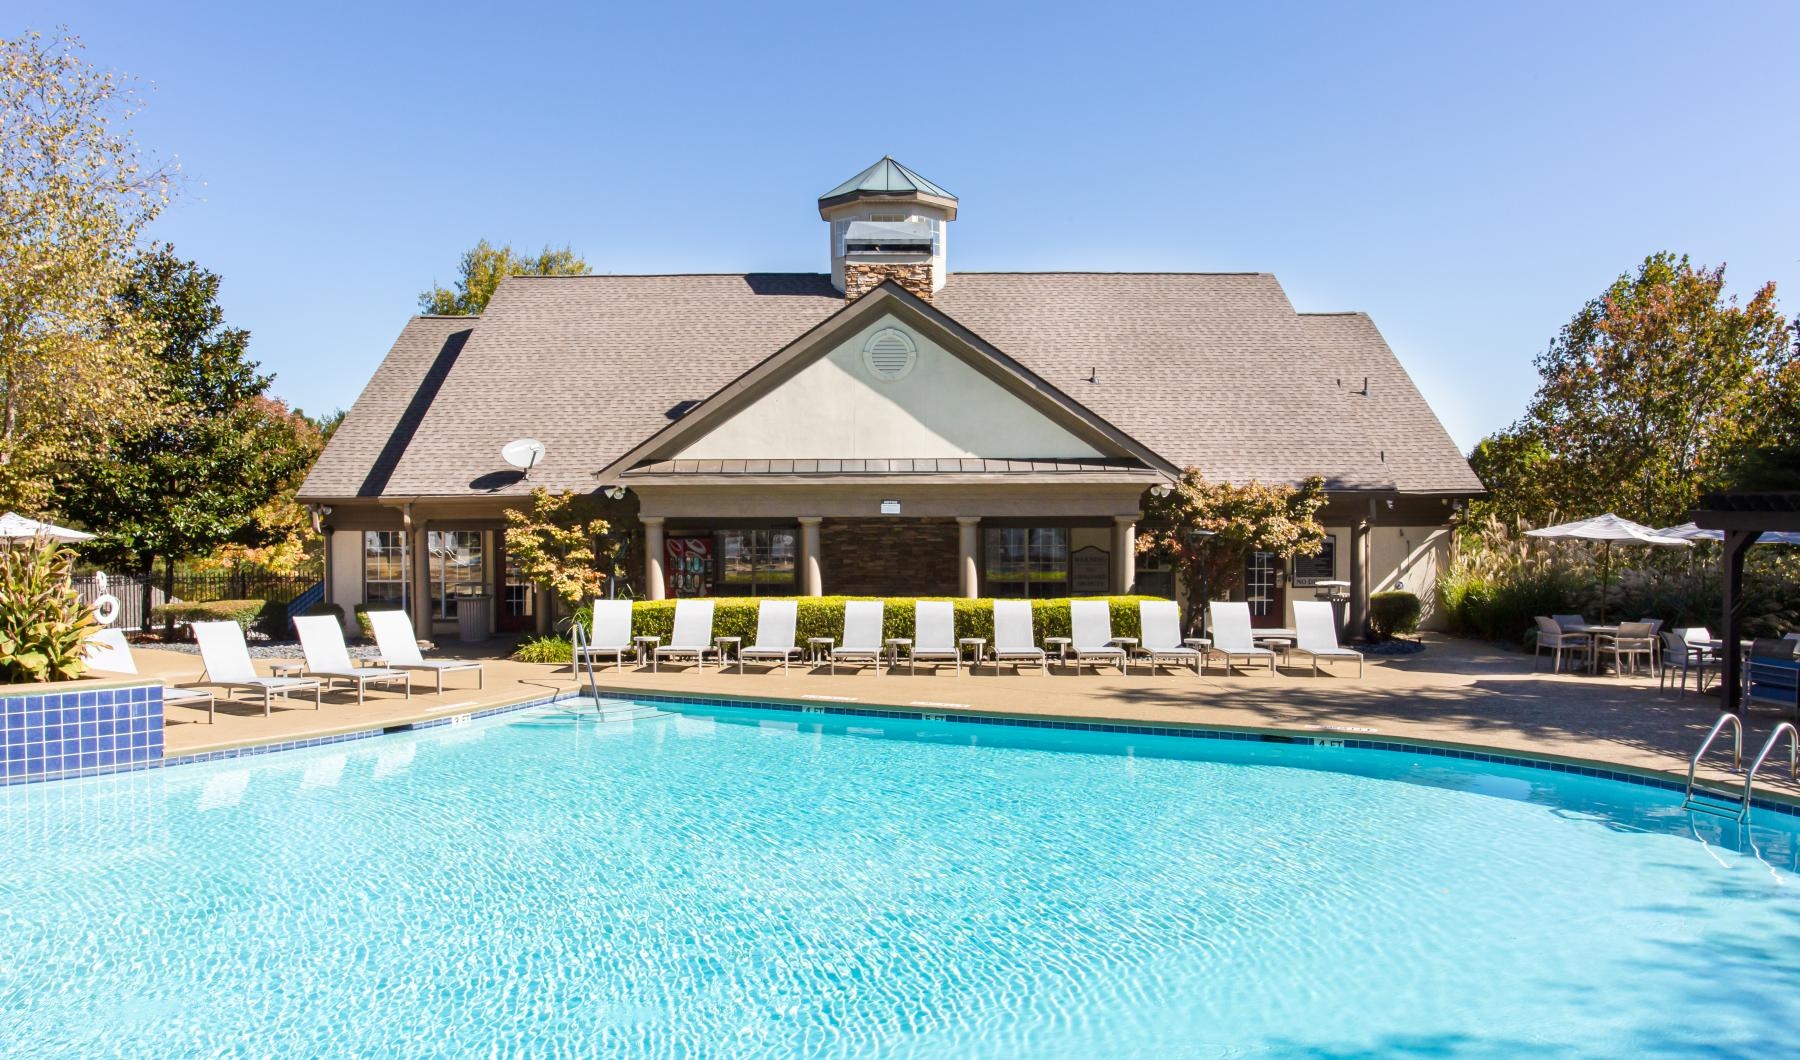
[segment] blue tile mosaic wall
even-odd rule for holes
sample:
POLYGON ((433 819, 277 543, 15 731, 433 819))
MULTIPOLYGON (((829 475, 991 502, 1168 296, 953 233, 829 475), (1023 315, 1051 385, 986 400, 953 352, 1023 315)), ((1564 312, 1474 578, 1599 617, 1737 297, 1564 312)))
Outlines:
POLYGON ((36 692, 12 694, 0 690, 0 782, 117 771, 161 760, 163 753, 163 709, 160 683, 128 687, 89 689, 50 693, 36 692))

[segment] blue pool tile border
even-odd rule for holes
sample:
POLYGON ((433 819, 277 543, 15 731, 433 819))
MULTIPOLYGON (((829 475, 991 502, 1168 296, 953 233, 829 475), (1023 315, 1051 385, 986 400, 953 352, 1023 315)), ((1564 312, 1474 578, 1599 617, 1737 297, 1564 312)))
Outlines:
MULTIPOLYGON (((1321 746, 1454 759, 1588 777, 1683 794, 1686 785, 1673 779, 1600 766, 1397 740, 1371 739, 1329 733, 1313 734, 1005 716, 946 709, 942 712, 824 702, 710 697, 600 690, 600 698, 608 700, 912 721, 930 720, 962 725, 1044 729, 1300 746, 1321 746)), ((144 761, 132 761, 47 775, 0 777, 0 787, 162 768, 258 756, 440 728, 589 696, 587 690, 575 689, 525 701, 419 721, 276 743, 249 745, 144 761)), ((1800 819, 1800 805, 1753 796, 1751 807, 1800 819)))

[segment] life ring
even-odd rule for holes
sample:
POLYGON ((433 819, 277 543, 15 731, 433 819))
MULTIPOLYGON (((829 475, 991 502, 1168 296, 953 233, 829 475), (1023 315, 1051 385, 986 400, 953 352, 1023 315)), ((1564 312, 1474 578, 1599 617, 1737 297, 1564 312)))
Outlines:
POLYGON ((117 618, 120 612, 121 604, 117 597, 107 593, 97 597, 92 605, 96 619, 104 626, 111 625, 117 618))

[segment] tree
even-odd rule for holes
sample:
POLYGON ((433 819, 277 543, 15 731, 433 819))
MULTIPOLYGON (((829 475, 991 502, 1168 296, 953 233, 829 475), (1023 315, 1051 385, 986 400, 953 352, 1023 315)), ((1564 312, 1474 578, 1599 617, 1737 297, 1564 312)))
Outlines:
POLYGON ((613 568, 613 553, 607 538, 611 527, 592 498, 565 491, 556 495, 541 487, 531 492, 531 511, 507 510, 506 548, 524 579, 551 592, 572 609, 605 594, 606 581, 613 568))
POLYGON ((127 78, 85 64, 79 38, 65 35, 47 42, 34 33, 0 42, 0 506, 40 511, 52 492, 54 470, 112 431, 151 420, 160 412, 142 354, 151 339, 143 321, 118 316, 115 296, 127 277, 139 236, 170 200, 172 169, 144 161, 128 125, 137 105, 127 78))
POLYGON ((568 247, 556 248, 546 247, 535 256, 516 252, 510 245, 495 247, 483 238, 475 247, 463 255, 459 268, 460 275, 454 288, 436 287, 420 294, 419 305, 421 313, 436 315, 477 315, 483 312, 501 280, 510 275, 563 276, 589 275, 591 271, 587 264, 568 247))
POLYGON ((1194 622, 1207 602, 1202 593, 1218 594, 1237 587, 1242 579, 1246 560, 1251 552, 1271 552, 1286 558, 1318 554, 1326 537, 1315 515, 1325 503, 1324 480, 1315 475, 1296 487, 1255 483, 1208 483, 1198 469, 1189 468, 1166 496, 1151 495, 1138 535, 1138 551, 1163 556, 1170 561, 1185 588, 1190 623, 1194 622))
POLYGON ((292 436, 290 446, 294 451, 293 470, 277 493, 254 510, 245 529, 193 565, 197 569, 229 572, 252 566, 275 575, 294 576, 319 559, 324 539, 313 528, 311 511, 297 500, 297 491, 343 415, 340 410, 319 421, 299 410, 289 411, 278 402, 270 402, 269 417, 285 419, 292 436))
POLYGON ((1693 267, 1686 258, 1658 252, 1582 308, 1536 362, 1542 380, 1525 417, 1487 444, 1494 459, 1482 469, 1496 515, 1517 514, 1538 522, 1610 511, 1657 526, 1681 521, 1705 489, 1724 483, 1753 449, 1768 442, 1783 401, 1783 374, 1795 371, 1790 325, 1776 309, 1774 284, 1765 284, 1743 305, 1724 295, 1725 268, 1693 267))
POLYGON ((99 452, 69 468, 67 489, 60 498, 62 511, 101 535, 89 549, 96 558, 121 563, 148 582, 157 559, 164 560, 164 589, 171 589, 175 561, 206 553, 225 543, 267 544, 265 530, 255 522, 258 511, 306 470, 319 449, 317 430, 265 393, 270 381, 247 356, 248 332, 227 326, 217 299, 220 277, 162 247, 140 256, 117 300, 119 314, 148 322, 162 343, 153 351, 153 368, 170 415, 117 434, 99 452))

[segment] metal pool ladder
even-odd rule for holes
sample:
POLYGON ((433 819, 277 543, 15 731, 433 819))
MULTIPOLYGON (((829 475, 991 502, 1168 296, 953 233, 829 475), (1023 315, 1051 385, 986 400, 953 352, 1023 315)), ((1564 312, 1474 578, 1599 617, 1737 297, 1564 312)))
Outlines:
POLYGON ((1784 734, 1788 737, 1789 770, 1791 779, 1800 780, 1800 731, 1791 723, 1783 721, 1775 727, 1745 775, 1741 792, 1710 787, 1697 783, 1696 771, 1705 754, 1728 724, 1733 730, 1732 767, 1734 771, 1742 769, 1743 724, 1737 713, 1723 712, 1691 759, 1683 808, 1747 821, 1750 813, 1755 777, 1768 758, 1777 748, 1784 734))

